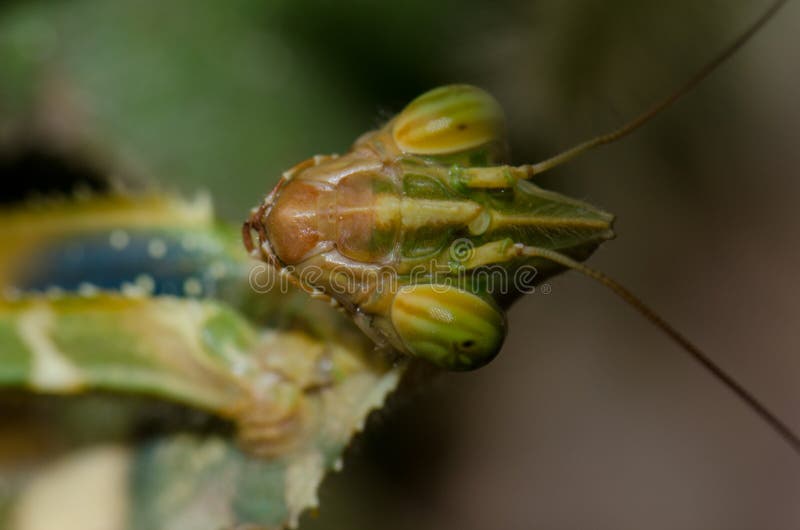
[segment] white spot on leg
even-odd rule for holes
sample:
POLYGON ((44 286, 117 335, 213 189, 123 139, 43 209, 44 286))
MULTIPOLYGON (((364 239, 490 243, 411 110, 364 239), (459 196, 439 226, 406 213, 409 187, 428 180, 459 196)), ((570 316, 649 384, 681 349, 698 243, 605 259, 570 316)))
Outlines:
POLYGON ((128 233, 124 230, 116 229, 111 232, 109 238, 109 243, 112 248, 116 250, 123 250, 129 245, 130 241, 130 237, 128 233))
POLYGON ((183 236, 181 240, 181 246, 185 251, 190 252, 197 250, 200 245, 198 239, 195 235, 191 234, 186 234, 188 235, 183 236))
POLYGON ((54 323, 54 313, 47 308, 41 307, 32 309, 20 315, 17 325, 19 335, 32 354, 32 372, 30 377, 32 386, 37 389, 53 391, 69 391, 78 389, 84 382, 80 370, 61 352, 48 334, 54 323))
POLYGON ((83 282, 78 285, 78 293, 82 296, 87 297, 91 297, 96 296, 99 292, 99 288, 91 283, 83 282))
POLYGON ((140 274, 135 278, 134 283, 145 295, 149 295, 154 293, 155 289, 155 281, 151 275, 145 274, 140 274))
POLYGON ((161 259, 165 257, 167 253, 167 246, 166 242, 162 239, 158 238, 153 238, 148 244, 147 251, 149 256, 154 259, 161 259))
POLYGON ((189 278, 184 281, 183 286, 183 290, 185 295, 191 297, 197 297, 202 294, 203 288, 201 283, 198 279, 194 278, 189 278))
POLYGON ((147 295, 142 288, 138 285, 134 283, 128 282, 123 282, 120 288, 120 290, 124 296, 132 298, 141 298, 147 295))

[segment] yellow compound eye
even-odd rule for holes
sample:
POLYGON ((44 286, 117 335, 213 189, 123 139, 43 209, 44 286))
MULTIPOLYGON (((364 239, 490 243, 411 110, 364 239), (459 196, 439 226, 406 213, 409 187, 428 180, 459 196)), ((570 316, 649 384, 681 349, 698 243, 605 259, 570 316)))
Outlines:
POLYGON ((469 85, 450 85, 431 90, 412 101, 395 119, 392 133, 395 143, 405 153, 419 155, 445 155, 461 152, 494 142, 503 141, 505 124, 502 110, 497 101, 485 91, 469 85))
POLYGON ((506 327, 505 316, 500 310, 479 296, 452 286, 426 284, 406 286, 399 290, 393 301, 391 309, 391 320, 395 330, 409 353, 449 370, 471 370, 485 365, 497 355, 505 338, 506 327))

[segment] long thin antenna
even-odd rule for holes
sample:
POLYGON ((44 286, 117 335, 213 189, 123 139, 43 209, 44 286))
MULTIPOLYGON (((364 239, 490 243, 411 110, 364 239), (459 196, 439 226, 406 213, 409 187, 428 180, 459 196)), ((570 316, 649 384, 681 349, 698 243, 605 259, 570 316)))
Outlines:
POLYGON ((667 335, 695 360, 703 366, 723 384, 733 392, 787 442, 796 453, 800 454, 800 438, 781 420, 771 412, 737 381, 729 375, 707 355, 662 318, 657 313, 618 282, 601 272, 587 266, 553 250, 535 247, 521 246, 517 249, 521 255, 544 258, 579 272, 597 281, 611 290, 667 335))
POLYGON ((727 47, 720 54, 704 65, 701 69, 670 95, 658 102, 649 109, 614 131, 592 138, 554 156, 538 163, 520 166, 530 177, 550 169, 570 160, 590 149, 613 142, 633 132, 648 122, 689 92, 705 79, 744 45, 786 4, 787 0, 777 0, 756 20, 727 47))

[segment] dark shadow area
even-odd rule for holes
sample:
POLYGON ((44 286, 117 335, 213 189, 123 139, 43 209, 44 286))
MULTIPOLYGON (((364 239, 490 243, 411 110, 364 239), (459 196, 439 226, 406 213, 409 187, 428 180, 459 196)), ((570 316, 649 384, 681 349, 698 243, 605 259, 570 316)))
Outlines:
POLYGON ((21 201, 36 195, 59 195, 72 193, 78 190, 97 192, 108 191, 108 181, 91 168, 72 157, 63 157, 48 151, 35 148, 27 148, 15 153, 0 152, 0 180, 3 184, 0 194, 0 204, 7 204, 21 201))

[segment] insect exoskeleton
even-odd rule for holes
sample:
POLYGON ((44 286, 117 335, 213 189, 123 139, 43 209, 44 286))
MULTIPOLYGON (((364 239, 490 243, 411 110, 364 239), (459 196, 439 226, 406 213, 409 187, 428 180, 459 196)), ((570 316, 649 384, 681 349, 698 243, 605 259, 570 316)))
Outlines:
POLYGON ((339 157, 314 157, 289 170, 245 224, 245 244, 268 262, 287 271, 298 284, 332 298, 355 316, 361 327, 379 341, 448 369, 464 370, 480 367, 496 356, 505 337, 505 309, 518 296, 530 290, 563 267, 534 253, 531 249, 550 249, 582 261, 602 242, 613 237, 611 215, 585 203, 539 188, 528 181, 525 171, 504 164, 506 154, 503 113, 497 101, 485 91, 468 85, 452 85, 431 90, 416 99, 382 128, 360 137, 349 152, 339 157))

